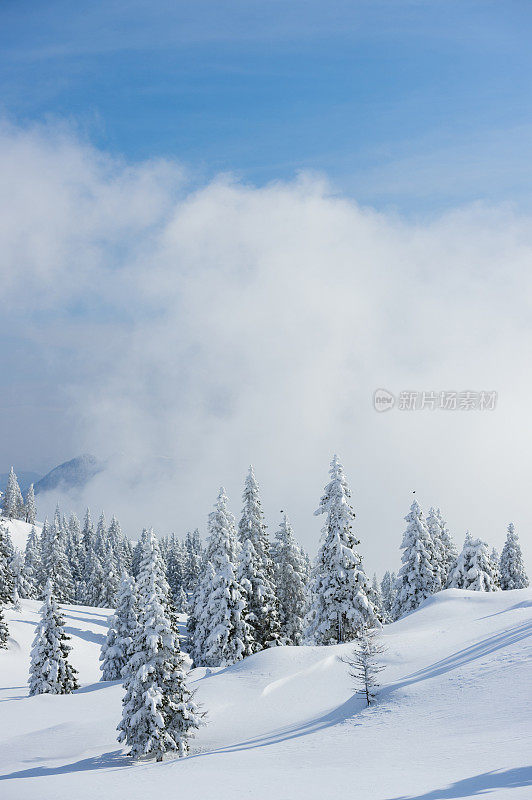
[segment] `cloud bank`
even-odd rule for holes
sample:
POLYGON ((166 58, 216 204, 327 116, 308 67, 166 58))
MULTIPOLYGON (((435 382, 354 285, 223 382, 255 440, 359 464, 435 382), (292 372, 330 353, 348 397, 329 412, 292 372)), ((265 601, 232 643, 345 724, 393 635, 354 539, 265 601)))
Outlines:
MULTIPOLYGON (((224 174, 206 185, 195 185, 179 164, 162 161, 130 164, 105 156, 67 129, 56 125, 25 129, 4 125, 0 132, 1 201, 0 246, 3 356, 5 466, 12 462, 28 469, 48 458, 49 466, 85 450, 109 461, 109 469, 92 482, 82 497, 59 498, 64 505, 116 513, 131 536, 150 523, 163 533, 204 526, 219 485, 226 485, 236 515, 246 466, 254 463, 272 533, 282 508, 290 514, 298 537, 312 553, 317 547, 320 521, 313 518, 333 452, 339 452, 351 483, 367 569, 397 568, 401 536, 413 489, 423 505, 440 504, 460 544, 467 528, 500 548, 508 521, 514 520, 530 557, 532 516, 528 501, 532 382, 530 377, 532 249, 531 218, 511 207, 476 204, 424 220, 410 221, 359 206, 354 199, 338 195, 322 176, 309 175, 256 188, 224 174), (392 411, 379 415, 372 407, 373 390, 380 387, 391 391, 496 390, 500 396, 495 411, 392 411)), ((43 512, 56 503, 56 495, 41 500, 43 512)))

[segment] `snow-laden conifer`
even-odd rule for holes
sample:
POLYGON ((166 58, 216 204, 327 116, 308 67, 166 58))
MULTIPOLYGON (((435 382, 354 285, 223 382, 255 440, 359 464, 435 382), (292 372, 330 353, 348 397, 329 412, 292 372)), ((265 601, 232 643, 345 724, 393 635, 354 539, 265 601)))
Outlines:
POLYGON ((399 571, 396 583, 396 594, 392 611, 394 619, 398 619, 403 615, 414 610, 428 597, 433 593, 434 585, 434 566, 435 560, 434 545, 418 501, 414 498, 409 513, 404 519, 408 524, 403 537, 402 546, 403 551, 402 560, 403 565, 399 571))
POLYGON ((41 618, 37 628, 31 651, 30 678, 29 685, 30 695, 46 693, 55 694, 67 694, 78 688, 77 672, 68 661, 68 654, 72 648, 67 644, 70 638, 64 632, 64 623, 54 596, 52 580, 48 580, 45 587, 43 605, 41 609, 41 618))
POLYGON ((10 536, 7 527, 2 523, 0 523, 0 604, 10 604, 13 599, 14 582, 13 575, 11 568, 11 561, 14 555, 14 551, 10 536))
POLYGON ((102 589, 99 600, 99 604, 103 607, 107 608, 111 608, 115 606, 118 588, 120 580, 118 573, 118 569, 113 549, 108 543, 104 557, 102 568, 103 573, 102 578, 102 589))
POLYGON ((456 547, 449 532, 445 521, 439 508, 430 508, 426 523, 432 542, 432 564, 434 577, 433 588, 433 592, 439 591, 445 587, 450 570, 454 564, 458 555, 456 547))
POLYGON ((266 529, 258 485, 251 465, 245 481, 242 515, 239 524, 239 538, 243 549, 248 539, 253 544, 254 558, 247 561, 247 572, 241 564, 239 582, 242 583, 241 577, 248 582, 247 600, 248 606, 248 621, 252 626, 253 639, 260 649, 281 644, 279 616, 275 588, 273 564, 270 553, 270 546, 266 529))
POLYGON ((41 560, 41 543, 34 525, 32 528, 26 542, 24 561, 24 569, 26 578, 28 585, 28 598, 35 599, 41 596, 40 587, 40 577, 42 569, 41 560))
POLYGON ((60 602, 71 602, 74 598, 74 587, 66 549, 66 533, 63 528, 60 515, 56 513, 53 522, 44 528, 41 546, 42 550, 42 567, 47 581, 51 579, 54 589, 54 596, 60 602))
POLYGON ((381 593, 383 605, 384 618, 386 623, 393 622, 393 609, 395 597, 396 576, 394 572, 386 571, 381 582, 381 593))
POLYGON ((503 590, 521 589, 529 587, 529 580, 524 567, 521 548, 518 535, 515 531, 513 523, 509 523, 507 531, 507 538, 501 554, 500 563, 500 585, 503 590))
POLYGON ((307 607, 308 584, 307 579, 307 565, 303 554, 294 537, 293 530, 286 513, 283 513, 272 551, 277 598, 278 600, 281 635, 283 643, 293 645, 300 645, 303 639, 304 623, 307 607))
POLYGON ((25 521, 30 524, 35 524, 36 520, 36 506, 35 501, 34 486, 32 482, 29 487, 26 495, 25 504, 25 521))
POLYGON ((194 648, 198 656, 195 663, 206 666, 227 666, 235 663, 251 653, 253 642, 251 629, 245 618, 245 596, 235 574, 238 555, 238 545, 234 518, 227 506, 228 502, 225 490, 221 488, 213 511, 208 518, 209 536, 207 550, 208 564, 212 566, 212 570, 206 569, 204 575, 204 592, 205 604, 195 632, 196 639, 202 644, 194 648))
POLYGON ((24 557, 21 551, 16 548, 10 563, 11 572, 13 576, 14 588, 14 593, 16 593, 19 598, 27 599, 32 597, 32 591, 31 582, 27 580, 24 561, 24 557))
POLYGON ((487 543, 479 539, 473 539, 468 531, 466 535, 463 548, 449 576, 446 588, 453 588, 491 592, 497 590, 496 576, 489 553, 487 543))
POLYGON ((0 601, 0 649, 8 649, 9 629, 4 617, 3 610, 3 605, 0 601))
POLYGON ((174 752, 181 756, 187 755, 190 738, 201 723, 201 717, 186 682, 183 656, 166 607, 165 587, 161 580, 161 558, 153 530, 144 537, 144 547, 137 584, 139 610, 137 627, 131 655, 123 671, 125 692, 122 719, 118 727, 119 741, 125 742, 134 758, 149 757, 161 761, 165 753, 174 752))
POLYGON ((100 656, 102 676, 101 680, 106 681, 118 680, 123 677, 122 672, 132 654, 132 646, 136 636, 137 622, 136 597, 135 580, 123 572, 117 596, 116 611, 109 619, 107 635, 102 647, 100 656))
POLYGON ((11 466, 4 494, 2 498, 2 512, 4 516, 10 519, 25 519, 25 512, 24 503, 18 480, 13 468, 11 466))
POLYGON ((370 598, 370 584, 362 566, 362 559, 356 549, 360 542, 353 533, 355 514, 350 504, 351 492, 340 461, 335 454, 331 463, 330 479, 315 515, 326 514, 326 520, 322 532, 322 539, 313 573, 311 584, 311 605, 308 617, 308 636, 318 644, 335 644, 355 639, 362 627, 379 625, 377 611, 370 598))

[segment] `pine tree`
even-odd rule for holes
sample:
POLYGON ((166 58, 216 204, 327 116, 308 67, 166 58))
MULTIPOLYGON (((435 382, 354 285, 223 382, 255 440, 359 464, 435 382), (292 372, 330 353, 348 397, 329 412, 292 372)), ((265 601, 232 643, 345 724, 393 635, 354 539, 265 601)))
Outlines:
POLYGON ((214 510, 209 516, 209 537, 207 551, 208 564, 212 565, 212 570, 206 570, 204 591, 205 603, 196 631, 196 638, 201 641, 201 646, 194 649, 199 653, 198 665, 213 666, 225 666, 233 664, 252 652, 252 632, 245 618, 245 602, 242 590, 235 576, 238 548, 234 519, 227 507, 226 491, 221 487, 214 510))
POLYGON ((87 605, 97 607, 105 607, 104 603, 105 587, 105 580, 103 566, 95 549, 91 549, 87 554, 85 564, 83 581, 85 588, 85 592, 83 602, 87 605))
POLYGON ((398 619, 405 614, 416 609, 423 601, 433 593, 434 583, 434 564, 436 559, 433 542, 429 532, 421 509, 416 499, 413 500, 409 514, 404 518, 408 524, 402 540, 402 566, 399 572, 396 584, 396 596, 392 612, 394 619, 398 619))
POLYGON ((143 543, 142 538, 137 543, 134 548, 133 553, 131 569, 131 573, 133 577, 137 578, 139 574, 143 551, 143 543))
POLYGON ((14 581, 12 571, 10 566, 14 551, 10 536, 7 528, 4 524, 0 523, 0 604, 10 604, 13 599, 14 581))
POLYGON ((100 656, 102 675, 101 681, 113 681, 123 678, 122 672, 132 654, 132 646, 136 635, 137 623, 136 598, 135 580, 123 572, 121 581, 117 596, 117 605, 115 614, 110 617, 106 639, 102 647, 100 656))
POLYGON ((2 511, 4 516, 10 519, 25 519, 25 514, 24 503, 16 474, 14 472, 13 467, 11 467, 5 491, 2 500, 2 511))
POLYGON ((456 564, 449 576, 446 588, 455 588, 491 592, 497 590, 496 577, 488 551, 487 543, 479 539, 473 539, 467 532, 463 549, 457 560, 456 564))
POLYGON ((101 606, 108 608, 115 606, 119 582, 118 569, 111 545, 109 543, 104 557, 103 566, 103 584, 100 599, 101 606))
POLYGON ((352 530, 355 517, 354 511, 350 504, 351 492, 337 455, 331 462, 330 479, 315 515, 326 514, 326 521, 322 531, 322 541, 318 554, 311 584, 312 597, 308 620, 308 635, 318 644, 335 644, 355 639, 362 627, 379 625, 377 611, 370 598, 370 585, 362 566, 362 560, 356 549, 359 543, 352 530))
POLYGON ((34 491, 34 487, 33 483, 30 485, 26 495, 25 506, 25 519, 27 523, 34 525, 36 521, 36 508, 34 491))
POLYGON ((454 564, 458 555, 455 545, 449 532, 445 521, 442 516, 440 509, 430 508, 426 523, 432 541, 433 555, 433 560, 432 564, 434 576, 433 592, 439 591, 445 587, 450 570, 454 564))
POLYGON ((103 562, 107 547, 107 532, 104 512, 102 512, 99 519, 95 535, 94 548, 101 562, 103 562))
POLYGON ((193 534, 187 533, 185 544, 186 553, 184 569, 184 588, 188 591, 193 591, 197 585, 200 575, 203 555, 200 537, 197 528, 193 534))
POLYGON ((386 617, 386 613, 384 609, 384 603, 380 585, 378 581, 376 573, 374 573, 371 584, 369 596, 376 609, 378 619, 381 624, 387 621, 386 617))
POLYGON ((379 639, 380 634, 377 630, 364 627, 360 634, 360 638, 350 656, 343 659, 350 667, 349 674, 354 680, 357 692, 363 696, 368 707, 372 704, 376 696, 376 691, 379 686, 378 675, 385 668, 380 662, 380 657, 385 651, 379 639))
POLYGON ((3 611, 3 605, 0 601, 0 649, 8 649, 9 631, 7 623, 4 618, 3 611))
POLYGON ((507 538, 501 554, 500 565, 500 585, 503 590, 520 589, 529 587, 529 580, 524 567, 521 548, 518 535, 515 531, 513 523, 508 524, 507 538))
POLYGON ((381 582, 381 592, 383 603, 384 622, 389 623, 393 621, 393 609, 395 597, 395 592, 396 576, 394 572, 386 571, 381 582))
POLYGON ((150 531, 144 540, 144 550, 137 584, 139 601, 139 616, 131 655, 123 671, 125 691, 122 720, 118 727, 119 732, 118 741, 127 743, 134 758, 149 757, 161 761, 166 752, 176 752, 180 757, 187 754, 189 740, 201 723, 201 717, 187 685, 183 657, 179 647, 179 641, 167 612, 161 559, 155 535, 150 531))
POLYGON ((39 537, 33 525, 26 543, 24 562, 24 569, 28 587, 28 598, 35 599, 40 596, 40 577, 42 569, 41 560, 41 549, 39 537))
POLYGON ((494 581, 497 589, 501 589, 501 577, 499 565, 500 563, 500 557, 495 547, 493 547, 490 555, 490 559, 494 577, 494 581))
POLYGON ((46 693, 55 694, 68 694, 79 687, 77 680, 77 672, 68 661, 68 654, 72 648, 67 644, 70 638, 65 633, 63 627, 64 623, 54 596, 52 580, 48 580, 45 588, 43 605, 41 609, 41 619, 37 627, 31 653, 30 677, 29 686, 31 695, 46 693))
POLYGON ((94 539, 94 529, 89 508, 87 508, 85 513, 84 524, 82 532, 82 541, 84 550, 86 554, 93 549, 95 544, 94 539))
POLYGON ((20 598, 27 599, 32 597, 32 589, 31 584, 26 575, 23 554, 16 548, 14 554, 10 562, 10 567, 14 583, 14 593, 20 598))
POLYGON ((168 550, 167 569, 167 578, 171 593, 177 605, 177 599, 183 591, 185 567, 185 559, 181 544, 175 534, 172 534, 169 544, 168 550))
POLYGON ((82 536, 80 522, 75 514, 71 514, 68 522, 65 526, 66 530, 67 556, 71 573, 71 577, 74 589, 74 600, 83 604, 85 596, 86 590, 84 580, 84 575, 85 553, 82 541, 82 536))
POLYGON ((248 561, 248 571, 244 573, 242 564, 238 583, 242 577, 247 583, 248 623, 252 625, 252 636, 260 649, 281 644, 279 616, 275 588, 273 564, 270 554, 270 547, 265 525, 258 485, 251 465, 244 486, 242 516, 239 523, 239 539, 243 548, 249 539, 253 546, 254 556, 253 561, 248 561))
POLYGON ((46 580, 51 580, 54 587, 54 595, 59 602, 71 603, 74 598, 74 588, 66 550, 66 538, 60 516, 56 511, 53 523, 43 528, 42 551, 42 565, 46 580))
POLYGON ((173 600, 175 608, 177 613, 182 614, 186 614, 188 610, 188 599, 186 594, 182 587, 180 587, 177 595, 173 595, 173 600))
POLYGON ((307 567, 303 553, 296 543, 291 525, 285 512, 275 536, 275 546, 273 550, 274 571, 279 609, 281 636, 284 643, 291 645, 301 645, 303 637, 303 632, 307 603, 307 567))

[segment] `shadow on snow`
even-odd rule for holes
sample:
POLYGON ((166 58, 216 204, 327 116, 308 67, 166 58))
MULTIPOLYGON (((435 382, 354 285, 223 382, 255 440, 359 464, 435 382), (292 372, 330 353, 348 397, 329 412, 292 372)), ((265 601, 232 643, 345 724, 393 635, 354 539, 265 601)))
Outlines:
POLYGON ((511 789, 532 785, 532 767, 520 767, 501 771, 491 771, 458 781, 445 788, 433 790, 419 795, 401 795, 387 800, 450 800, 457 798, 473 797, 477 795, 490 793, 494 790, 505 788, 511 789))

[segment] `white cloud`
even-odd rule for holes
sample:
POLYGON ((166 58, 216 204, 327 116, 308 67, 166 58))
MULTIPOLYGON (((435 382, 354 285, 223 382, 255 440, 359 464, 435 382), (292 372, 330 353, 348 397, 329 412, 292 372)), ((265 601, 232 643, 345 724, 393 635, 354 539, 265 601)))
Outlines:
MULTIPOLYGON (((532 389, 527 357, 530 346, 530 219, 508 208, 467 207, 422 224, 364 209, 348 198, 336 196, 324 180, 313 176, 256 189, 224 177, 208 185, 188 189, 180 166, 166 163, 122 164, 101 154, 63 130, 45 128, 29 131, 5 127, 0 138, 3 219, 0 224, 1 294, 18 339, 49 365, 43 379, 51 392, 59 382, 70 400, 62 434, 69 446, 112 457, 110 470, 92 483, 82 501, 117 514, 133 536, 146 523, 180 532, 204 524, 220 483, 227 485, 235 513, 239 512, 242 477, 250 460, 255 463, 272 529, 282 508, 291 514, 300 539, 314 552, 320 522, 312 517, 333 451, 339 451, 352 484, 363 550, 370 570, 396 566, 403 524, 413 488, 424 505, 440 504, 460 541, 466 528, 501 547, 506 523, 513 519, 532 552, 527 466, 531 438, 528 411, 532 389), (501 395, 495 412, 373 412, 370 399, 375 389, 495 389, 501 395), (151 477, 134 484, 138 464, 148 464, 151 477)), ((34 414, 45 427, 46 416, 40 396, 34 398, 34 414)), ((16 432, 23 443, 27 430, 16 432)))

